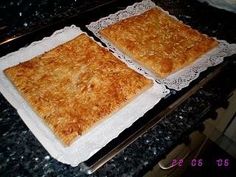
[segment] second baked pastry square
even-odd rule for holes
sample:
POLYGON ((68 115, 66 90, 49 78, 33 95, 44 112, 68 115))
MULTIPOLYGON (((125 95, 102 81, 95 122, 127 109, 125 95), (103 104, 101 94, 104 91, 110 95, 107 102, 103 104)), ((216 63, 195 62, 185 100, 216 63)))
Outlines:
POLYGON ((123 20, 109 26, 99 31, 100 34, 106 39, 111 42, 120 50, 140 64, 153 72, 159 77, 164 78, 190 64, 196 60, 201 56, 217 45, 217 41, 200 33, 170 16, 165 12, 158 8, 153 8, 143 13, 123 20))

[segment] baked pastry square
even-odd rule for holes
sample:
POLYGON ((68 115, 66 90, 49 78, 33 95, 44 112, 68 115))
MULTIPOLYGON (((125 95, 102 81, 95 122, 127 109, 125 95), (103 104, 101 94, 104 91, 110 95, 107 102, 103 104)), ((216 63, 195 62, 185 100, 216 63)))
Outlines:
POLYGON ((128 67, 122 62, 114 56, 107 50, 100 46, 85 34, 81 34, 76 38, 26 62, 21 63, 17 65, 6 69, 4 72, 16 88, 33 109, 44 121, 51 129, 54 133, 65 145, 69 145, 77 138, 101 121, 110 116, 120 109, 138 95, 151 86, 153 82, 128 67))
POLYGON ((202 55, 211 49, 217 46, 218 42, 214 39, 202 34, 170 16, 165 12, 158 8, 153 8, 139 15, 127 18, 109 26, 99 31, 100 34, 114 45, 120 50, 140 64, 151 71, 159 77, 163 78, 179 70, 195 61, 202 55))

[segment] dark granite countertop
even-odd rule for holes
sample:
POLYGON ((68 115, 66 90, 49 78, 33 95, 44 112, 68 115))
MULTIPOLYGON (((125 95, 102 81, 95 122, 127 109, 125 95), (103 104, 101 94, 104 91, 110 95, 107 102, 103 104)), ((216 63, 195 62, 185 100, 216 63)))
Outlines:
MULTIPOLYGON (((226 59, 229 61, 220 64, 224 66, 220 74, 206 85, 189 98, 170 114, 166 116, 155 126, 117 155, 94 173, 90 176, 142 176, 172 149, 178 144, 186 140, 189 134, 196 130, 202 130, 203 121, 208 117, 214 113, 215 108, 227 105, 225 101, 228 95, 236 86, 236 67, 235 56, 226 59)), ((10 42, 0 46, 1 50, 0 55, 4 55, 7 52, 12 51, 33 41, 37 40, 66 25, 74 23, 84 29, 84 25, 110 13, 125 8, 126 4, 131 4, 135 1, 113 1, 104 0, 100 1, 70 0, 72 1, 61 0, 53 1, 43 0, 39 2, 32 0, 13 0, 11 1, 3 1, 0 5, 0 24, 5 27, 0 30, 0 41, 34 31, 30 37, 23 37, 16 42, 10 42), (37 31, 38 26, 46 28, 37 31), (105 2, 106 6, 102 6, 105 2), (77 18, 79 22, 75 22, 77 18)), ((6 100, 0 93, 0 176, 67 176, 88 176, 82 171, 81 166, 73 167, 63 164, 52 158, 33 135, 23 122, 13 107, 6 100)), ((200 3, 194 0, 186 1, 177 0, 173 1, 160 0, 155 2, 160 6, 183 21, 204 33, 232 42, 236 43, 236 28, 234 22, 236 15, 232 13, 210 7, 206 4, 200 3)), ((173 91, 162 101, 162 105, 167 105, 182 95, 206 76, 218 67, 209 68, 209 69, 201 74, 199 78, 195 81, 187 88, 179 92, 173 91)))

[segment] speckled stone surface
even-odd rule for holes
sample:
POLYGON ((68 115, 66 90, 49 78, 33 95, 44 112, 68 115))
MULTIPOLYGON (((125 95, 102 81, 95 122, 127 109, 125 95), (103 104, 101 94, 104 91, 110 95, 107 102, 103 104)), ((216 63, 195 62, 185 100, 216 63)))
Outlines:
MULTIPOLYGON (((150 169, 173 148, 178 144, 186 140, 189 134, 194 131, 202 128, 202 123, 209 113, 217 107, 221 106, 229 92, 236 87, 236 79, 231 76, 236 75, 236 65, 235 60, 231 59, 236 57, 230 57, 231 62, 226 62, 224 71, 219 76, 197 92, 169 115, 165 117, 154 127, 117 155, 103 166, 91 176, 117 176, 122 177, 132 176, 136 177, 144 174, 150 169)), ((74 168, 63 164, 52 158, 33 135, 18 115, 15 109, 6 101, 4 97, 0 94, 0 176, 17 176, 21 177, 26 176, 52 176, 61 177, 88 176, 82 171, 80 166, 74 168)), ((84 10, 98 5, 109 1, 108 0, 96 1, 71 1, 59 0, 51 2, 44 0, 39 2, 34 0, 18 0, 14 1, 7 1, 1 2, 0 8, 1 22, 8 26, 5 30, 0 33, 2 39, 6 36, 10 36, 15 35, 24 31, 30 31, 39 25, 43 25, 78 13, 84 10)), ((155 2, 186 23, 203 32, 231 42, 236 42, 236 28, 233 23, 234 14, 213 8, 193 0, 191 1, 166 1, 163 0, 155 2)), ((178 93, 172 90, 166 99, 178 97, 178 93)), ((125 7, 121 5, 112 8, 121 9, 125 7)), ((205 75, 215 69, 209 69, 205 75)))
POLYGON ((39 1, 35 0, 11 0, 9 1, 5 1, 0 5, 0 9, 1 25, 4 26, 4 35, 0 36, 3 38, 11 36, 20 34, 23 32, 29 32, 36 28, 58 21, 65 19, 71 16, 78 15, 81 11, 92 8, 110 1, 106 0, 88 0, 90 1, 82 0, 84 1, 78 0, 55 0, 57 1, 43 0, 39 1))

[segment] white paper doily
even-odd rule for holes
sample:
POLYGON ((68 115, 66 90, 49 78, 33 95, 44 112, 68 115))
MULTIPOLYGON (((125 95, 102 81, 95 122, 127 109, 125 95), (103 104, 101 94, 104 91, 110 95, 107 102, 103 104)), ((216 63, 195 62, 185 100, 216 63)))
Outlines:
POLYGON ((146 112, 154 107, 169 91, 163 86, 155 82, 153 86, 128 104, 119 111, 93 128, 84 135, 78 138, 73 144, 68 147, 64 147, 58 139, 54 135, 52 132, 37 115, 20 95, 13 85, 7 78, 3 72, 3 70, 11 66, 13 66, 21 62, 26 61, 51 49, 74 38, 83 32, 76 26, 73 25, 57 31, 49 37, 44 38, 40 41, 34 42, 30 45, 17 51, 0 58, 0 91, 4 96, 16 109, 22 119, 36 137, 49 153, 53 157, 61 162, 75 166, 89 158, 113 139, 117 137, 120 133, 130 126, 138 119, 143 116, 146 112))
POLYGON ((110 42, 104 38, 99 34, 99 31, 110 25, 127 18, 133 16, 138 15, 154 7, 156 7, 160 9, 168 14, 172 17, 178 19, 171 15, 166 11, 157 6, 150 0, 144 0, 144 1, 136 3, 130 6, 123 10, 118 11, 114 14, 110 14, 109 16, 102 18, 95 22, 93 22, 86 26, 89 30, 93 32, 96 37, 97 37, 113 52, 123 61, 129 64, 133 68, 139 69, 141 73, 150 77, 154 78, 157 82, 165 85, 169 88, 177 90, 181 90, 181 89, 186 87, 194 80, 198 77, 201 72, 205 70, 209 67, 214 66, 222 62, 224 57, 229 56, 236 53, 236 44, 230 44, 223 40, 219 40, 219 46, 213 49, 201 57, 195 62, 189 66, 184 68, 180 71, 176 72, 164 79, 158 78, 151 72, 147 69, 141 66, 131 58, 123 53, 110 42))

